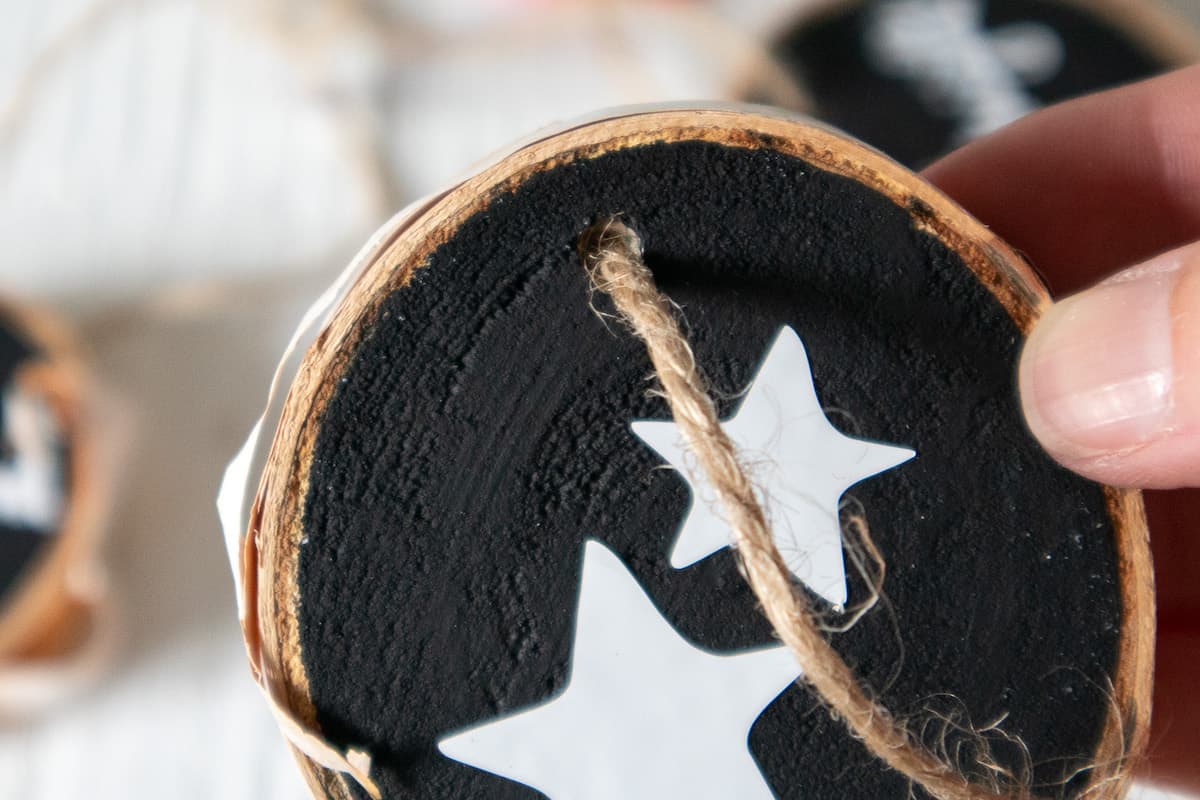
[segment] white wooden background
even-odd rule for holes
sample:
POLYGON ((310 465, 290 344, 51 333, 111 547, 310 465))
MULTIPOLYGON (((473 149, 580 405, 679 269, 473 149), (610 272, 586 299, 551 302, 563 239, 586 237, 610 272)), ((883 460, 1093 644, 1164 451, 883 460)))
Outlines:
MULTIPOLYGON (((720 0, 715 9, 726 22, 681 23, 677 11, 618 14, 581 10, 533 26, 509 22, 514 0, 400 4, 426 34, 394 36, 392 70, 361 33, 297 51, 272 38, 250 1, 129 0, 80 34, 74 25, 94 8, 94 0, 0 0, 0 291, 47 302, 79 325, 98 373, 119 397, 136 425, 112 526, 110 562, 127 623, 121 657, 102 685, 73 704, 29 725, 0 730, 0 800, 147 799, 297 800, 306 794, 246 672, 213 501, 222 468, 261 406, 269 373, 301 310, 394 206, 436 188, 506 142, 554 121, 618 103, 722 96, 729 85, 736 48, 714 60, 713 30, 727 42, 747 42, 804 0, 720 0), (50 61, 37 56, 55 41, 65 44, 50 61), (31 65, 40 65, 33 85, 22 82, 31 65)), ((1195 12, 1198 0, 1176 0, 1195 12)))

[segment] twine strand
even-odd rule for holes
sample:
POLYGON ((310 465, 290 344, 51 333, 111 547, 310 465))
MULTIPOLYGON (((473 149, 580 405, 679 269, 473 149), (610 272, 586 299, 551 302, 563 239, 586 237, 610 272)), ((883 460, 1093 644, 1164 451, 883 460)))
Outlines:
POLYGON ((646 346, 670 410, 703 473, 719 497, 746 578, 780 640, 793 651, 803 671, 803 677, 874 755, 939 800, 1032 800, 1029 790, 1014 784, 1007 772, 984 756, 978 764, 990 777, 988 787, 973 782, 931 751, 886 709, 872 700, 848 666, 824 638, 807 599, 793 588, 790 572, 775 545, 764 512, 735 447, 721 427, 715 407, 701 379, 691 347, 682 332, 670 301, 658 291, 652 274, 643 261, 641 239, 620 220, 610 219, 592 228, 580 242, 581 256, 594 288, 610 296, 621 317, 646 346))

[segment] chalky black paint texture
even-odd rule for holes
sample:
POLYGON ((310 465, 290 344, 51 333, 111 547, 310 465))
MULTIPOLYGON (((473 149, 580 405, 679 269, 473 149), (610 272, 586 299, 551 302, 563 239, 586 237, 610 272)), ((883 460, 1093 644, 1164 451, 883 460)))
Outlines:
MULTIPOLYGON (((953 119, 937 114, 912 82, 884 74, 873 64, 864 41, 872 9, 891 0, 865 0, 807 18, 781 38, 774 51, 813 99, 816 115, 911 166, 923 166, 954 148, 956 124, 953 119)), ((1043 106, 1158 74, 1170 66, 1143 41, 1088 8, 1058 0, 980 0, 985 10, 984 31, 993 31, 1011 23, 1038 22, 1058 32, 1065 47, 1062 70, 1047 80, 1023 88, 1043 106)))
MULTIPOLYGON (((53 537, 6 521, 0 516, 0 608, 6 602, 12 590, 49 543, 53 541, 53 537)), ((21 367, 38 358, 39 354, 34 344, 5 320, 0 317, 0 393, 6 391, 11 385, 21 367)), ((4 404, 0 402, 0 470, 12 462, 11 445, 4 435, 6 425, 4 404)))
MULTIPOLYGON (((777 152, 691 142, 630 148, 540 172, 466 221, 412 279, 385 299, 321 418, 305 508, 299 570, 301 647, 320 726, 336 742, 369 748, 387 797, 537 799, 538 792, 441 757, 434 746, 440 735, 552 697, 567 676, 583 539, 599 538, 620 555, 666 617, 694 644, 725 651, 769 643, 773 636, 726 550, 682 571, 669 568, 668 552, 690 502, 686 483, 628 430, 634 418, 670 418, 662 400, 649 395, 651 366, 640 341, 594 313, 575 245, 580 233, 601 215, 620 213, 644 237, 647 259, 663 289, 682 306, 688 334, 725 415, 730 413, 781 325, 791 324, 807 346, 819 399, 846 434, 913 447, 918 458, 852 488, 888 563, 888 605, 833 641, 839 652, 897 713, 952 709, 951 693, 981 725, 1009 712, 1007 730, 1025 738, 1046 781, 1058 780, 1094 749, 1108 708, 1099 688, 1115 667, 1121 610, 1114 533, 1100 488, 1062 470, 1041 453, 1022 425, 1012 376, 1022 338, 1006 313, 953 252, 915 227, 906 211, 860 184, 777 152)), ((777 796, 807 800, 870 800, 905 796, 905 783, 885 770, 797 685, 766 710, 749 736, 753 751, 777 796)), ((852 577, 852 603, 866 596, 865 583, 852 577)))

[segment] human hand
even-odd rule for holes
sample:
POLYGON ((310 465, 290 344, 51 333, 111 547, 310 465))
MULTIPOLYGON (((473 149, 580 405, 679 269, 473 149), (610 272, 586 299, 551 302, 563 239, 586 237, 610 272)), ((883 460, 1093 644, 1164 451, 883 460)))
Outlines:
POLYGON ((1157 581, 1158 643, 1151 747, 1146 772, 1155 782, 1200 792, 1200 606, 1200 490, 1200 399, 1200 66, 1146 82, 1048 108, 960 150, 932 166, 925 175, 1030 259, 1046 278, 1059 300, 1035 327, 1022 354, 1019 381, 1028 426, 1052 456, 1071 469, 1106 484, 1164 490, 1146 493, 1157 581))

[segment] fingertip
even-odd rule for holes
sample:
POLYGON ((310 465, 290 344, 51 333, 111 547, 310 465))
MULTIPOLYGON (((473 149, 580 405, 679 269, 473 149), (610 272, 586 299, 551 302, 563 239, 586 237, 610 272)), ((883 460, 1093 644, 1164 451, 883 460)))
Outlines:
POLYGON ((1028 338, 1020 360, 1019 380, 1023 410, 1030 430, 1052 456, 1071 469, 1107 484, 1163 488, 1196 484, 1200 479, 1200 349, 1195 344, 1200 324, 1200 246, 1194 246, 1157 258, 1056 304, 1044 315, 1028 338))

